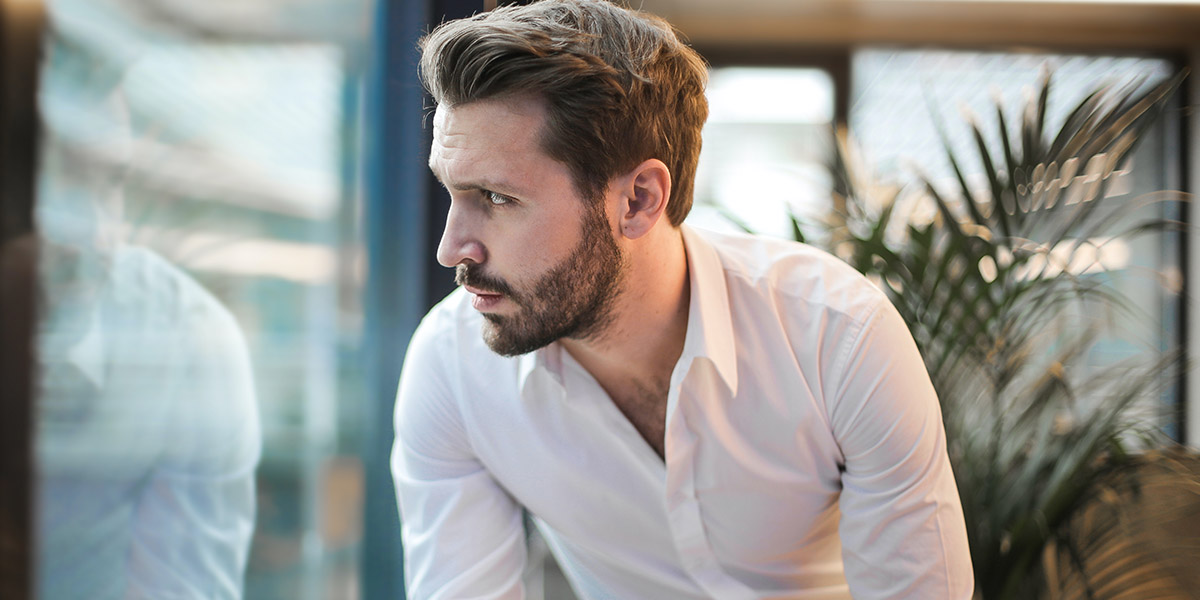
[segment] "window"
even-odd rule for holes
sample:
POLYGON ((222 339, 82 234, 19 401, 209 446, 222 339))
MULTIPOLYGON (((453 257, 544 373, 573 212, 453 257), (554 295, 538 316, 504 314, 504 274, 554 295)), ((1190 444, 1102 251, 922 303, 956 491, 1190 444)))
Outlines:
POLYGON ((703 133, 703 147, 698 167, 694 208, 688 223, 719 229, 738 229, 740 225, 760 233, 785 237, 792 237, 791 216, 797 218, 807 236, 820 235, 820 223, 829 208, 830 184, 826 169, 833 121, 833 85, 830 76, 817 68, 725 67, 711 71, 708 92, 710 115, 703 133))
MULTIPOLYGON (((363 509, 361 327, 362 250, 359 232, 358 115, 364 64, 350 46, 313 33, 269 39, 189 34, 122 3, 94 4, 51 11, 54 26, 43 71, 44 150, 36 215, 47 245, 41 272, 49 308, 39 331, 42 373, 37 401, 38 583, 43 598, 120 597, 128 588, 148 597, 219 597, 322 598, 357 597, 363 509)), ((278 7, 262 6, 261 26, 278 7)))
MULTIPOLYGON (((1047 108, 1046 131, 1056 131, 1069 112, 1100 84, 1148 86, 1166 81, 1175 71, 1168 61, 1157 58, 947 51, 867 49, 856 53, 853 63, 850 129, 877 177, 903 184, 913 181, 919 172, 952 190, 953 174, 932 115, 937 115, 970 182, 982 181, 968 118, 978 123, 995 158, 1002 155, 995 111, 996 101, 1002 102, 1010 128, 1019 121, 1026 100, 1046 70, 1052 73, 1052 86, 1047 108)), ((1133 311, 1087 317, 1113 319, 1112 334, 1100 341, 1089 355, 1088 365, 1101 370, 1131 356, 1180 348, 1181 274, 1178 233, 1162 233, 1134 238, 1128 243, 1106 243, 1098 259, 1109 269, 1105 274, 1092 274, 1094 266, 1078 265, 1080 275, 1105 278, 1107 285, 1130 301, 1133 311)), ((1103 201, 1110 204, 1136 202, 1138 197, 1151 192, 1180 188, 1178 155, 1172 133, 1179 130, 1177 110, 1168 110, 1145 134, 1103 201)), ((1138 219, 1178 219, 1179 203, 1157 203, 1138 210, 1138 219)), ((1175 411, 1180 403, 1177 386, 1169 386, 1156 412, 1175 411)), ((1169 418, 1165 432, 1178 438, 1178 421, 1169 418)))

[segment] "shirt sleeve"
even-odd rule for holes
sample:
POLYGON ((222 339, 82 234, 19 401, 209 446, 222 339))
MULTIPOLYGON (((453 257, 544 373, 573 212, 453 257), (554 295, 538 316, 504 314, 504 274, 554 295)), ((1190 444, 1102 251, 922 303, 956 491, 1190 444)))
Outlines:
POLYGON ((447 372, 455 358, 438 352, 439 342, 445 347, 449 334, 439 338, 428 324, 421 325, 410 344, 400 380, 395 416, 396 437, 390 459, 401 519, 407 589, 412 600, 465 599, 523 599, 522 575, 527 558, 521 508, 491 475, 472 450, 452 391, 454 386, 447 372))
POLYGON ((901 316, 883 297, 856 335, 848 335, 839 356, 841 384, 830 411, 831 423, 844 458, 839 526, 846 575, 853 597, 857 599, 969 599, 973 592, 973 575, 961 504, 947 454, 945 434, 938 401, 921 357, 901 316))

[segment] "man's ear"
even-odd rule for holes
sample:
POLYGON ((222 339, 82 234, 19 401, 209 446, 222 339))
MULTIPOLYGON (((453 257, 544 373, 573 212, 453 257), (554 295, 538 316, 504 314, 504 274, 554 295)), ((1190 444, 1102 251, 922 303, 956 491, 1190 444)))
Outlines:
POLYGON ((648 233, 663 216, 670 197, 672 183, 669 170, 662 160, 651 158, 639 164, 621 178, 623 183, 618 225, 623 236, 630 239, 639 238, 648 233))

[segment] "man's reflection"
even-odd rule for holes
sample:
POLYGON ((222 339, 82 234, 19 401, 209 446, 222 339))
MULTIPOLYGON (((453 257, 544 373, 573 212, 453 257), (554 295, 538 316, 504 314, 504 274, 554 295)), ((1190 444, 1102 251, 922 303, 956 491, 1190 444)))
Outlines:
POLYGON ((37 422, 39 598, 240 598, 254 516, 254 471, 260 454, 261 436, 245 340, 230 313, 194 280, 151 251, 121 243, 121 185, 117 174, 130 157, 131 134, 114 78, 94 75, 80 54, 52 45, 41 97, 46 133, 39 181, 37 215, 41 241, 42 316, 38 336, 40 375, 37 422))

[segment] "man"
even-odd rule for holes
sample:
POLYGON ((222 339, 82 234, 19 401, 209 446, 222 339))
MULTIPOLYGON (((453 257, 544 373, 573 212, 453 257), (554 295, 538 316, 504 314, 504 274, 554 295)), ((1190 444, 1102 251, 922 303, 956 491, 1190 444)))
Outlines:
POLYGON ((422 79, 437 102, 430 166, 452 196, 438 257, 462 286, 431 311, 413 337, 400 383, 392 464, 402 518, 409 590, 412 598, 519 598, 525 557, 522 508, 528 510, 579 595, 585 598, 970 598, 973 586, 967 541, 935 395, 907 328, 882 293, 837 259, 801 244, 700 232, 681 224, 688 212, 706 107, 704 62, 656 18, 599 1, 549 0, 443 24, 423 40, 422 79))

